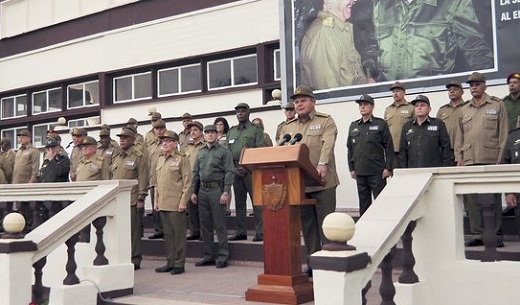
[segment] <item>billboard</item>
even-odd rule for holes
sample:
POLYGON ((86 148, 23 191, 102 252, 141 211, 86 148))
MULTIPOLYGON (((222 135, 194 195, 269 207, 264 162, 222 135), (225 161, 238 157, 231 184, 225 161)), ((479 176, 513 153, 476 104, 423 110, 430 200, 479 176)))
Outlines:
POLYGON ((286 69, 283 86, 286 92, 291 92, 296 85, 305 84, 315 89, 318 100, 346 99, 368 93, 377 96, 387 95, 391 84, 396 81, 405 82, 412 92, 426 92, 438 90, 453 79, 464 82, 472 71, 480 71, 490 80, 500 83, 510 72, 520 70, 520 56, 516 44, 520 39, 520 0, 325 0, 282 0, 284 23, 282 27, 281 44, 286 69))

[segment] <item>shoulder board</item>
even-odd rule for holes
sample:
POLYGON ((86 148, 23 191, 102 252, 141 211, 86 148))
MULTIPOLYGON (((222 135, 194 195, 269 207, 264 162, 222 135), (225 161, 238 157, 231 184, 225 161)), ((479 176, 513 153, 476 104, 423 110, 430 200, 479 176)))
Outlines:
MULTIPOLYGON (((373 117, 373 120, 376 121, 382 121, 387 122, 385 120, 379 117, 373 117)), ((356 122, 359 121, 358 119, 356 122)))
POLYGON ((187 156, 187 154, 183 152, 176 151, 175 154, 178 155, 183 156, 181 157, 187 156))
POLYGON ((316 116, 325 117, 330 117, 330 114, 320 113, 322 112, 316 112, 315 114, 316 116))
POLYGON ((288 124, 298 121, 298 118, 296 117, 292 119, 289 121, 285 123, 288 124))
POLYGON ((490 98, 491 100, 499 102, 502 101, 501 99, 495 96, 490 96, 490 98))
POLYGON ((461 104, 464 105, 465 105, 469 103, 471 101, 467 100, 469 101, 465 101, 461 104))
POLYGON ((96 160, 100 161, 104 161, 105 158, 103 156, 97 155, 96 158, 96 160))
POLYGON ((138 149, 134 149, 133 152, 133 153, 139 157, 142 157, 143 156, 143 152, 142 151, 138 149))
POLYGON ((330 17, 325 17, 322 22, 323 27, 334 28, 334 21, 333 17, 332 17, 328 16, 330 17))
POLYGON ((230 127, 230 129, 233 129, 238 127, 238 125, 233 125, 235 126, 230 127))
POLYGON ((280 123, 276 126, 279 127, 285 124, 287 122, 284 121, 280 123))

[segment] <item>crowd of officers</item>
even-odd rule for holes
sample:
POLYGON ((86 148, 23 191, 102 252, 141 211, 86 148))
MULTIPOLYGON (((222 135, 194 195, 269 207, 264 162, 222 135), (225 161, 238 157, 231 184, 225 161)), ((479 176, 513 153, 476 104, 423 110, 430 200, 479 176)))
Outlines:
MULTIPOLYGON (((409 103, 405 98, 406 89, 404 83, 395 82, 390 88, 394 102, 385 109, 384 118, 373 117, 373 111, 375 106, 374 99, 368 95, 362 95, 357 101, 362 118, 351 123, 347 143, 349 168, 352 178, 356 179, 361 215, 365 212, 384 187, 394 168, 405 168, 482 165, 520 163, 520 128, 520 73, 512 73, 506 77, 510 93, 502 99, 486 94, 486 77, 475 71, 469 77, 467 81, 471 97, 465 102, 463 98, 464 89, 461 83, 454 81, 447 84, 449 102, 441 107, 435 117, 430 116, 431 109, 429 97, 419 94, 409 103)), ((483 245, 482 239, 483 227, 478 194, 466 194, 463 199, 469 218, 473 239, 466 242, 466 246, 476 246, 483 245)), ((503 247, 501 228, 502 215, 501 194, 494 194, 495 210, 495 229, 497 236, 497 247, 503 247)), ((509 208, 516 208, 519 198, 518 194, 506 194, 506 202, 509 208)), ((517 221, 520 227, 520 217, 516 217, 517 221)))
MULTIPOLYGON (((237 124, 230 128, 226 118, 217 118, 213 124, 204 126, 186 113, 182 117, 183 130, 178 133, 167 129, 160 113, 155 111, 150 113, 152 128, 143 136, 137 132, 138 121, 131 117, 118 135, 119 142, 111 139, 109 126, 103 125, 99 133, 99 141, 89 136, 84 128, 71 129, 72 141, 63 149, 60 136, 49 129, 42 166, 38 149, 31 145, 31 133, 24 129, 18 134, 20 146, 15 154, 8 139, 0 140, 0 183, 64 182, 115 179, 135 179, 139 183, 131 190, 131 228, 132 262, 136 269, 140 269, 141 255, 142 219, 145 197, 151 195, 155 233, 148 238, 164 238, 168 260, 165 266, 157 268, 156 272, 184 273, 186 240, 203 240, 204 258, 196 266, 227 267, 229 254, 228 241, 247 240, 245 221, 247 196, 252 197, 252 174, 239 164, 242 148, 273 146, 270 136, 264 132, 262 120, 258 118, 250 120, 250 106, 244 102, 235 106, 237 124), (237 226, 235 235, 228 237, 225 218, 228 214, 232 188, 235 196, 237 226), (218 238, 217 251, 214 251, 214 231, 218 238), (188 227, 191 235, 186 236, 188 227)), ((507 163, 520 163, 520 132, 518 119, 520 114, 520 73, 512 73, 507 77, 510 93, 503 100, 486 94, 486 78, 481 74, 474 71, 467 80, 471 97, 467 102, 462 98, 465 88, 456 80, 447 84, 449 102, 440 108, 436 117, 432 117, 429 97, 419 94, 410 103, 405 99, 406 91, 405 84, 396 81, 391 87, 393 103, 385 109, 384 118, 374 117, 375 100, 366 94, 357 99, 361 118, 351 123, 347 138, 348 167, 352 178, 356 180, 361 214, 365 213, 384 187, 394 168, 461 166, 507 163)), ((275 142, 280 144, 284 135, 302 134, 302 140, 309 148, 309 158, 322 181, 322 186, 310 186, 305 188, 306 197, 316 199, 316 205, 302 205, 300 214, 302 231, 308 256, 319 250, 328 241, 322 232, 323 218, 336 210, 336 189, 339 184, 334 153, 338 129, 331 115, 315 111, 316 101, 312 88, 300 84, 284 108, 285 120, 277 126, 275 142)), ((482 245, 482 221, 477 203, 479 195, 467 194, 465 200, 474 239, 467 242, 468 246, 482 245)), ((255 234, 253 241, 263 241, 262 209, 254 206, 255 234)), ((498 240, 497 246, 504 246, 500 237, 501 211, 500 194, 497 194, 496 220, 498 240)), ((514 208, 520 200, 519 194, 506 194, 507 205, 514 208)), ((29 218, 30 210, 26 206, 16 206, 17 210, 29 218)), ((12 209, 12 203, 1 203, 4 214, 12 209)), ((57 212, 51 204, 44 207, 57 212)), ((88 235, 88 230, 83 230, 80 235, 88 235)), ((312 277, 312 268, 305 271, 312 277)))

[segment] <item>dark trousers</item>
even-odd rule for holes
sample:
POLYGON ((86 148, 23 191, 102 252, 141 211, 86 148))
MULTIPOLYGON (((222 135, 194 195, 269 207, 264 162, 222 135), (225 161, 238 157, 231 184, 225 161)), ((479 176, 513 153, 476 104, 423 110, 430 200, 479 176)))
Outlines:
POLYGON ((359 204, 359 210, 360 216, 363 215, 372 203, 372 194, 375 200, 386 185, 386 179, 382 179, 382 173, 379 174, 367 176, 363 175, 356 175, 357 188, 358 192, 359 204))
POLYGON ((198 195, 199 214, 201 226, 204 255, 204 260, 209 261, 214 260, 213 252, 214 242, 214 230, 216 231, 218 242, 218 248, 216 261, 224 262, 228 261, 229 251, 226 223, 226 204, 220 204, 220 198, 223 192, 218 188, 211 189, 207 188, 200 188, 198 195))
POLYGON ((141 243, 141 215, 138 213, 136 204, 130 207, 131 216, 130 214, 131 220, 131 260, 134 265, 140 265, 142 260, 141 243))
POLYGON ((159 233, 163 233, 163 228, 161 220, 161 217, 154 207, 155 199, 155 187, 150 187, 149 190, 152 207, 152 216, 153 224, 155 232, 159 233))
MULTIPOLYGON (((474 239, 482 239, 483 227, 482 211, 479 203, 479 194, 464 194, 464 202, 469 217, 471 233, 472 233, 474 239)), ((498 194, 493 194, 495 205, 495 231, 497 235, 501 238, 502 232, 501 230, 502 226, 502 215, 501 194, 497 193, 498 194)))
MULTIPOLYGON (((246 217, 247 211, 246 207, 247 195, 252 199, 253 190, 252 189, 252 177, 250 172, 243 176, 235 175, 233 185, 235 196, 236 214, 237 228, 236 235, 247 235, 246 226, 246 217)), ((256 234, 263 235, 263 214, 262 207, 257 207, 253 205, 255 228, 256 234)))
POLYGON ((189 217, 190 227, 190 235, 193 236, 200 236, 200 231, 201 231, 200 227, 199 210, 198 205, 193 203, 194 202, 189 201, 188 206, 189 217))
POLYGON ((166 248, 167 264, 170 267, 184 267, 186 258, 186 234, 187 220, 184 212, 170 211, 159 211, 164 231, 165 247, 166 248))
POLYGON ((300 214, 302 231, 307 252, 307 259, 313 253, 321 250, 321 246, 329 242, 325 237, 322 228, 324 218, 329 214, 335 212, 336 206, 336 187, 331 188, 316 192, 306 193, 306 198, 312 198, 317 200, 315 205, 302 205, 300 208, 300 214))

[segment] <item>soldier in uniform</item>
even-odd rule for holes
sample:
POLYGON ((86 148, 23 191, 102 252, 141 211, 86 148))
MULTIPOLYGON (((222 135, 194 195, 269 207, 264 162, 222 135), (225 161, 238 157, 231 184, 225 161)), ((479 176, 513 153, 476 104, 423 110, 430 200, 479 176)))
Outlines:
POLYGON ((134 143, 135 145, 144 146, 144 143, 145 141, 143 136, 137 132, 138 130, 138 121, 134 118, 130 118, 127 122, 126 127, 131 128, 134 132, 136 134, 136 138, 134 143))
MULTIPOLYGON (((147 140, 148 161, 150 162, 149 191, 150 193, 152 206, 155 206, 155 197, 156 169, 160 154, 162 153, 162 142, 161 138, 166 131, 166 124, 162 119, 158 119, 153 122, 153 129, 154 137, 152 143, 152 137, 147 134, 147 140)), ((148 237, 150 239, 159 239, 164 237, 164 235, 161 218, 158 212, 153 208, 152 214, 155 233, 148 237)), ((153 119, 153 115, 157 113, 156 112, 151 114, 153 119)))
POLYGON ((458 126, 458 112, 463 104, 465 103, 462 97, 464 93, 461 83, 455 80, 454 80, 445 86, 448 90, 448 95, 450 102, 440 107, 437 113, 436 117, 444 122, 450 139, 450 144, 453 150, 454 147, 455 133, 458 126))
MULTIPOLYGON (((253 191, 252 188, 252 176, 247 170, 238 164, 241 154, 243 148, 250 148, 263 147, 264 143, 263 132, 261 128, 251 123, 249 119, 250 113, 250 106, 246 103, 238 103, 235 108, 238 125, 231 127, 228 133, 228 146, 231 151, 236 168, 233 185, 234 187, 236 212, 237 230, 235 235, 229 238, 230 241, 243 240, 247 240, 246 223, 246 206, 247 194, 252 198, 253 191)), ((253 206, 256 233, 252 241, 258 242, 263 240, 263 222, 262 207, 253 206)))
POLYGON ((394 102, 385 109, 384 118, 387 123, 388 124, 393 141, 393 145, 396 158, 394 158, 394 168, 398 166, 398 159, 400 139, 402 128, 406 122, 413 120, 414 106, 407 102, 405 98, 406 91, 404 83, 395 82, 390 88, 394 102))
MULTIPOLYGON (((339 179, 336 170, 336 166, 334 152, 335 143, 337 138, 337 127, 332 117, 328 114, 317 112, 315 108, 316 101, 312 89, 304 85, 299 85, 291 97, 294 102, 295 107, 298 117, 288 122, 282 129, 282 134, 289 134, 293 136, 298 133, 302 134, 302 139, 300 143, 304 143, 309 147, 310 153, 310 161, 315 168, 322 181, 324 186, 305 187, 306 197, 318 200, 315 205, 305 205, 301 206, 301 219, 303 235, 308 255, 320 250, 322 245, 328 242, 323 233, 322 227, 324 218, 329 214, 335 211, 336 207, 336 189, 339 184, 339 179)), ((307 273, 312 277, 312 269, 308 268, 307 273)))
POLYGON ((45 145, 46 153, 41 168, 38 174, 38 178, 37 179, 39 183, 56 182, 68 182, 68 176, 70 169, 70 161, 66 153, 59 152, 59 141, 55 137, 51 137, 47 139, 46 147, 45 145))
POLYGON ((348 164, 351 177, 356 180, 359 200, 359 211, 362 216, 372 203, 372 194, 376 199, 386 185, 386 179, 392 175, 394 160, 393 162, 394 154, 393 143, 387 123, 382 118, 374 117, 373 112, 375 107, 373 98, 369 95, 363 95, 355 101, 359 106, 361 118, 352 122, 349 128, 349 135, 347 140, 348 158, 348 164))
POLYGON ((406 123, 403 127, 401 135, 399 162, 401 168, 435 167, 448 166, 453 165, 454 156, 445 124, 439 119, 430 117, 431 108, 429 98, 423 95, 419 95, 411 102, 415 109, 415 119, 406 123))
POLYGON ((148 114, 151 116, 151 124, 152 128, 146 133, 144 138, 145 143, 145 147, 154 146, 156 145, 158 139, 156 134, 155 133, 154 127, 157 120, 162 119, 162 115, 158 112, 152 112, 148 114))
POLYGON ((186 248, 186 234, 187 226, 185 214, 188 202, 191 196, 191 168, 188 157, 177 150, 179 137, 174 131, 167 130, 160 136, 163 153, 159 157, 156 167, 157 177, 155 191, 155 197, 154 209, 159 213, 164 231, 165 243, 167 255, 167 263, 165 266, 156 268, 155 271, 159 273, 168 272, 172 274, 180 274, 185 272, 186 248))
POLYGON ((107 125, 103 125, 99 133, 99 140, 97 146, 96 155, 104 157, 111 166, 112 161, 112 157, 115 151, 119 149, 119 144, 115 140, 111 139, 110 134, 110 127, 107 125))
POLYGON ((226 208, 226 204, 229 200, 230 190, 233 183, 234 171, 233 157, 230 150, 218 144, 216 127, 213 125, 207 125, 204 129, 204 136, 206 143, 199 151, 193 169, 193 175, 191 189, 191 201, 199 205, 199 210, 202 233, 204 252, 204 258, 194 265, 198 267, 216 265, 220 269, 228 266, 228 259, 229 253, 225 214, 226 208), (215 261, 213 248, 214 242, 214 230, 216 231, 218 242, 217 257, 215 261))
MULTIPOLYGON (((184 150, 184 152, 189 160, 191 166, 191 170, 193 170, 193 166, 195 163, 197 156, 199 150, 205 145, 203 135, 203 124, 197 121, 194 121, 188 125, 191 131, 190 134, 190 139, 184 150)), ((187 237, 187 240, 197 240, 201 237, 199 213, 198 209, 198 205, 190 201, 188 205, 190 228, 190 236, 187 237)))
POLYGON ((98 142, 92 137, 88 136, 83 139, 83 141, 77 145, 82 149, 82 157, 79 162, 77 166, 76 175, 76 181, 84 181, 107 180, 111 179, 111 164, 109 159, 105 158, 105 156, 96 154, 98 142))
POLYGON ((296 114, 296 112, 294 108, 294 104, 291 100, 283 107, 284 111, 284 114, 286 118, 285 121, 281 122, 277 127, 275 138, 276 143, 278 143, 283 135, 282 133, 281 135, 281 130, 283 126, 284 125, 291 120, 295 118, 296 114))
POLYGON ((180 148, 181 150, 185 150, 184 149, 188 143, 190 136, 191 129, 187 126, 193 121, 192 117, 190 113, 187 112, 182 115, 181 120, 182 120, 183 130, 179 133, 179 137, 180 141, 179 140, 180 148))
MULTIPOLYGON (((508 123, 507 114, 504 105, 498 97, 489 96, 486 92, 486 79, 484 75, 474 71, 469 77, 467 83, 469 84, 472 97, 460 110, 458 118, 459 122, 455 138, 455 158, 458 166, 463 166, 496 164, 500 163, 502 154, 506 143, 508 131, 508 123)), ((482 238, 483 227, 481 213, 478 204, 478 194, 465 194, 466 208, 468 212, 473 240, 466 242, 466 246, 476 246, 483 245, 482 238)), ((501 198, 500 194, 495 194, 495 223, 498 236, 497 247, 504 247, 501 235, 501 225, 502 219, 501 198)))
POLYGON ((12 178, 14 165, 16 154, 12 149, 10 139, 5 138, 0 141, 0 184, 8 184, 12 183, 12 178))
POLYGON ((504 97, 503 102, 506 109, 508 115, 509 129, 511 131, 515 129, 516 127, 520 126, 518 123, 520 116, 520 73, 515 72, 508 75, 507 79, 507 83, 509 88, 509 92, 510 94, 504 97))
POLYGON ((374 82, 373 78, 367 79, 361 63, 361 57, 356 48, 354 43, 353 26, 348 20, 351 16, 351 8, 355 1, 353 0, 331 0, 325 2, 321 11, 319 11, 316 19, 312 22, 304 36, 301 45, 300 56, 301 82, 307 84, 315 89, 323 89, 341 87, 365 83, 370 82, 374 82))
POLYGON ((134 186, 131 191, 130 209, 131 213, 131 233, 132 261, 135 270, 140 269, 140 264, 142 259, 141 250, 141 218, 137 210, 143 208, 145 199, 148 191, 149 167, 149 163, 146 156, 143 152, 136 148, 134 144, 136 134, 130 128, 123 128, 120 134, 116 134, 120 139, 120 150, 113 156, 111 169, 112 179, 134 179, 138 181, 138 185, 134 186))
POLYGON ((83 128, 74 128, 72 131, 72 140, 73 145, 72 149, 69 154, 70 164, 71 162, 70 176, 70 180, 72 181, 76 181, 76 169, 79 162, 82 156, 80 147, 78 146, 83 140, 87 135, 87 130, 83 128))

